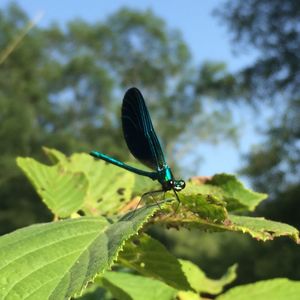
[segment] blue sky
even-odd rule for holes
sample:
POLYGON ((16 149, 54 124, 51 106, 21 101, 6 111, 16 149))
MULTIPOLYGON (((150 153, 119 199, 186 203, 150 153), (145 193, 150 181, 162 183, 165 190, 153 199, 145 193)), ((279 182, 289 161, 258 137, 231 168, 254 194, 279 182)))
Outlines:
MULTIPOLYGON (((227 62, 229 70, 237 70, 254 60, 255 54, 254 49, 249 49, 248 53, 233 53, 229 34, 224 25, 222 25, 218 19, 212 16, 212 10, 225 1, 218 0, 203 1, 187 0, 183 1, 173 0, 154 1, 146 0, 130 0, 98 1, 94 0, 76 1, 66 0, 62 1, 38 0, 18 0, 17 3, 22 6, 31 18, 34 18, 38 13, 43 12, 44 14, 38 25, 41 26, 46 26, 52 22, 58 22, 62 24, 77 17, 90 22, 101 21, 121 7, 128 7, 143 10, 150 8, 155 14, 161 17, 165 20, 169 27, 180 30, 193 55, 195 64, 200 65, 204 60, 221 61, 227 62)), ((245 153, 251 149, 251 145, 257 143, 260 139, 260 137, 254 128, 253 119, 253 115, 249 109, 245 108, 234 111, 236 119, 244 124, 242 138, 238 147, 225 141, 217 145, 202 145, 194 148, 193 151, 199 151, 204 159, 197 174, 202 175, 211 175, 222 172, 235 173, 241 164, 240 155, 241 151, 245 153)), ((12 1, 1 0, 0 7, 3 7, 12 1)))

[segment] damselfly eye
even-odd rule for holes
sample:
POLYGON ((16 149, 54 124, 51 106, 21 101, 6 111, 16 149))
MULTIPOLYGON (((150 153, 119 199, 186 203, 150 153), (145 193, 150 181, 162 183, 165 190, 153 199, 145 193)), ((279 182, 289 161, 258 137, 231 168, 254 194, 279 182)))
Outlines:
POLYGON ((174 181, 174 185, 173 186, 175 191, 180 191, 185 188, 185 181, 183 180, 177 180, 179 181, 174 181))
POLYGON ((184 180, 179 180, 179 185, 180 185, 182 189, 184 189, 186 185, 184 180))

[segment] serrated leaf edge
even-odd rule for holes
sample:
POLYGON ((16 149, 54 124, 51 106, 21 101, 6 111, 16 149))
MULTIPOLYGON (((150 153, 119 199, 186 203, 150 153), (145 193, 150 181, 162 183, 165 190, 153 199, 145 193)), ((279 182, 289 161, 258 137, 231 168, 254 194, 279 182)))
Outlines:
MULTIPOLYGON (((107 268, 95 274, 94 277, 87 281, 86 285, 79 291, 75 292, 74 293, 68 300, 70 300, 72 297, 77 296, 75 297, 81 296, 84 291, 90 283, 94 283, 95 279, 105 273, 105 271, 109 270, 117 260, 120 252, 122 251, 124 247, 126 242, 131 238, 138 235, 140 230, 142 230, 145 224, 148 223, 149 219, 154 216, 154 214, 159 210, 158 206, 156 209, 154 209, 152 213, 147 216, 137 228, 136 233, 131 234, 124 239, 119 247, 119 248, 111 259, 112 260, 108 263, 107 268)), ((119 222, 117 222, 113 224, 117 224, 119 222)))

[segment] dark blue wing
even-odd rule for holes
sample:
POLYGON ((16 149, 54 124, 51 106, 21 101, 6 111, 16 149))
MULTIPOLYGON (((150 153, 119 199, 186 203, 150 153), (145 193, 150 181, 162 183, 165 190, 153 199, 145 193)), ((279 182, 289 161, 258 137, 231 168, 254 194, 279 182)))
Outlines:
POLYGON ((122 121, 123 133, 128 147, 133 156, 144 164, 152 169, 156 170, 164 165, 165 165, 165 158, 158 139, 154 130, 150 116, 143 97, 141 93, 138 89, 133 87, 131 88, 125 93, 122 106, 122 121))

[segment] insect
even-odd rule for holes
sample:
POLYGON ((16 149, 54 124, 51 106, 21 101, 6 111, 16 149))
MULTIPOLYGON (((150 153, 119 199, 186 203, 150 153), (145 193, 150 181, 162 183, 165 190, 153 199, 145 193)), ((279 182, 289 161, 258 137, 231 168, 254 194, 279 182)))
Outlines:
POLYGON ((130 151, 136 159, 153 170, 152 172, 139 169, 131 166, 109 156, 97 151, 89 152, 92 156, 110 163, 134 173, 151 178, 152 180, 156 180, 162 185, 162 190, 153 192, 159 192, 173 190, 179 203, 180 201, 177 192, 181 191, 185 186, 185 181, 181 179, 179 180, 174 179, 174 177, 170 168, 167 164, 160 143, 154 130, 150 116, 143 97, 140 91, 137 88, 133 87, 128 89, 123 98, 122 111, 121 115, 123 132, 125 140, 130 151))

